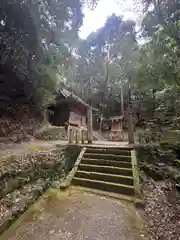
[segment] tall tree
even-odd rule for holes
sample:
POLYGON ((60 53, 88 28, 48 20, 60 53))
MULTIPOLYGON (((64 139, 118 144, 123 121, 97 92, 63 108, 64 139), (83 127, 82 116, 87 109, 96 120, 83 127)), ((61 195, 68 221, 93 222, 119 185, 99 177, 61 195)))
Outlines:
POLYGON ((97 31, 90 34, 86 40, 81 40, 79 43, 77 57, 75 65, 75 77, 72 84, 76 85, 76 88, 80 88, 79 92, 84 92, 85 98, 91 98, 95 99, 94 96, 97 96, 100 105, 104 104, 107 101, 112 98, 117 99, 120 94, 120 86, 121 82, 126 81, 129 69, 127 69, 129 65, 133 66, 134 59, 132 59, 132 50, 136 48, 137 44, 135 36, 135 23, 131 21, 123 21, 122 18, 115 15, 111 15, 107 20, 104 26, 97 31), (132 60, 132 64, 129 64, 130 60, 132 60), (121 66, 120 68, 119 63, 121 66))
MULTIPOLYGON (((31 1, 29 0, 24 1, 20 0, 9 1, 2 0, 0 8, 0 66, 2 74, 1 75, 1 89, 7 88, 6 95, 5 97, 1 91, 1 98, 8 99, 12 88, 5 79, 4 75, 11 73, 17 77, 24 86, 24 91, 27 96, 26 97, 34 101, 35 105, 39 105, 38 108, 48 102, 47 93, 51 95, 55 89, 56 81, 56 73, 60 75, 64 75, 63 72, 67 67, 72 55, 72 48, 74 40, 78 38, 78 31, 82 23, 83 14, 82 13, 82 7, 83 1, 77 0, 59 0, 61 1, 53 0, 52 1, 46 0, 31 1)), ((88 4, 97 2, 93 0, 88 4)), ((16 90, 18 93, 18 88, 16 90)))

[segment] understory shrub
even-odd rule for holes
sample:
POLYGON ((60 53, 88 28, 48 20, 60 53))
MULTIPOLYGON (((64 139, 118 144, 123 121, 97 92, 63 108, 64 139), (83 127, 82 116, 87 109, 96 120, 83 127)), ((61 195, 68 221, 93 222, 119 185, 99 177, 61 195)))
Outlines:
POLYGON ((72 146, 67 146, 64 150, 64 154, 66 161, 64 163, 64 169, 65 173, 69 172, 73 167, 81 150, 81 147, 79 146, 75 146, 76 145, 72 146))
POLYGON ((177 187, 179 186, 180 182, 180 162, 179 158, 180 154, 180 143, 178 142, 173 143, 168 141, 164 141, 156 144, 140 145, 140 144, 136 146, 137 153, 137 157, 139 162, 140 169, 155 180, 161 180, 170 179, 176 182, 177 187))
POLYGON ((138 134, 137 138, 137 142, 140 144, 151 144, 155 143, 164 142, 170 144, 170 143, 175 144, 178 142, 180 143, 180 130, 164 129, 158 126, 151 126, 138 134))

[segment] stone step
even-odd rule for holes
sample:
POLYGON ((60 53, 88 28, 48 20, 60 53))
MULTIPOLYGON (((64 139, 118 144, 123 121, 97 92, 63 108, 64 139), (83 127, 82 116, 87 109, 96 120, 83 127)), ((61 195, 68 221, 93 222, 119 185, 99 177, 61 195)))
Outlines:
POLYGON ((93 165, 87 164, 82 164, 82 162, 79 166, 78 170, 90 172, 94 172, 107 173, 119 175, 132 176, 133 172, 132 174, 132 168, 123 168, 108 166, 93 165))
POLYGON ((84 158, 97 159, 103 159, 120 161, 120 160, 125 161, 129 161, 129 162, 131 161, 131 157, 129 156, 120 155, 108 154, 91 153, 86 153, 85 151, 84 156, 84 158))
POLYGON ((122 194, 133 196, 134 194, 134 187, 132 186, 128 186, 126 185, 109 182, 106 182, 97 180, 93 180, 84 178, 80 178, 74 177, 72 181, 73 186, 74 185, 81 186, 89 188, 97 189, 109 192, 117 193, 122 194))
POLYGON ((107 154, 120 155, 127 156, 131 156, 131 151, 127 149, 113 148, 87 148, 86 153, 94 153, 107 154))
POLYGON ((99 159, 95 159, 83 158, 81 161, 82 164, 98 165, 105 166, 110 166, 124 168, 132 168, 132 163, 128 161, 128 162, 121 161, 107 160, 99 159))
POLYGON ((129 185, 133 186, 133 178, 130 176, 125 176, 112 174, 102 173, 94 172, 80 171, 80 170, 76 172, 75 177, 80 178, 84 178, 94 180, 98 180, 107 182, 111 182, 121 184, 129 185))
POLYGON ((145 202, 144 201, 144 200, 139 198, 135 198, 135 196, 130 196, 122 194, 119 194, 111 192, 104 191, 91 188, 84 187, 82 186, 76 186, 78 185, 72 187, 72 189, 73 189, 86 192, 91 193, 95 193, 93 194, 99 195, 110 198, 123 200, 131 202, 131 203, 134 202, 137 207, 144 207, 145 202))
POLYGON ((120 142, 120 146, 116 145, 112 146, 114 145, 107 145, 105 148, 103 145, 99 146, 97 145, 91 146, 87 146, 88 149, 100 149, 115 150, 121 150, 130 151, 134 149, 134 147, 129 145, 130 146, 122 146, 120 142))

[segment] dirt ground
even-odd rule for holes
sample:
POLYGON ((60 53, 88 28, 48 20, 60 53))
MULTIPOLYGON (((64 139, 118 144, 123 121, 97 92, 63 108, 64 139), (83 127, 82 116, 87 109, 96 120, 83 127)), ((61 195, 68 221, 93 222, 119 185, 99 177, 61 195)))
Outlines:
POLYGON ((134 240, 147 239, 144 235, 144 226, 141 217, 133 206, 129 203, 120 202, 120 201, 91 194, 79 191, 74 188, 70 191, 63 193, 58 190, 45 196, 43 200, 33 206, 3 235, 0 239, 5 240, 37 240, 41 239, 56 240, 83 240, 134 240))

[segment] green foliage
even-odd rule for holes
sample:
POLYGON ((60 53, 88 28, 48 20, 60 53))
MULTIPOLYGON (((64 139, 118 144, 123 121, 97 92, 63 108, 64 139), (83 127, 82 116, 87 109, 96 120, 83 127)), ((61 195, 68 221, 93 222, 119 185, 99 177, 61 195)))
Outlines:
POLYGON ((81 147, 77 146, 70 146, 66 147, 64 151, 65 159, 66 159, 65 166, 64 165, 65 172, 68 172, 73 168, 79 154, 81 150, 81 147))
MULTIPOLYGON (((180 26, 179 18, 180 10, 180 6, 179 1, 173 0, 164 1, 164 0, 155 1, 143 0, 145 11, 141 27, 141 36, 145 43, 141 45, 140 54, 140 60, 137 65, 136 70, 134 85, 135 105, 135 109, 143 105, 143 109, 146 109, 145 112, 149 112, 148 118, 158 118, 162 123, 171 124, 179 117, 179 105, 180 67, 179 57, 180 49, 180 40, 179 36, 180 26)), ((141 113, 144 114, 143 110, 141 113)))
POLYGON ((130 85, 132 95, 134 112, 138 112, 145 118, 157 118, 162 122, 177 125, 180 110, 179 99, 180 73, 180 39, 179 35, 180 27, 180 5, 178 0, 161 0, 157 1, 143 0, 144 6, 140 34, 136 32, 136 23, 130 20, 126 20, 114 14, 108 17, 104 26, 92 33, 84 40, 78 39, 78 31, 82 23, 83 16, 82 11, 82 5, 86 4, 93 8, 99 1, 91 0, 64 0, 18 1, 2 1, 0 8, 0 64, 12 70, 24 84, 27 97, 33 100, 42 112, 54 98, 54 94, 62 83, 87 100, 91 99, 93 105, 100 108, 102 113, 107 115, 117 111, 119 115, 121 102, 127 108, 130 85), (139 43, 139 37, 143 38, 144 44, 139 43))
POLYGON ((162 133, 159 131, 160 132, 156 131, 152 131, 151 129, 147 129, 143 132, 140 132, 137 137, 137 139, 138 143, 143 144, 147 144, 156 143, 160 141, 162 137, 162 133))
MULTIPOLYGON (((64 80, 64 73, 69 66, 72 56, 72 51, 75 41, 78 37, 78 31, 82 23, 82 7, 83 1, 77 0, 72 0, 68 1, 64 0, 57 1, 55 0, 25 1, 21 0, 9 1, 2 0, 0 8, 0 68, 9 70, 20 79, 24 87, 27 98, 33 100, 39 109, 43 110, 47 105, 53 99, 53 95, 60 83, 60 82, 64 80)), ((87 1, 89 5, 97 3, 95 0, 87 1)))
POLYGON ((144 0, 144 17, 141 27, 141 36, 145 42, 142 46, 137 40, 140 35, 136 33, 134 21, 124 21, 122 17, 117 17, 114 14, 108 18, 104 26, 97 31, 90 34, 86 40, 82 40, 78 42, 77 53, 77 58, 74 59, 73 68, 67 78, 70 87, 81 94, 86 99, 92 99, 94 105, 100 107, 103 113, 108 115, 111 108, 114 112, 115 105, 120 105, 122 98, 121 88, 123 90, 125 108, 127 107, 129 83, 131 85, 131 89, 133 101, 133 110, 148 118, 157 118, 161 121, 167 121, 165 119, 171 116, 174 118, 178 117, 178 108, 175 109, 172 103, 175 98, 178 106, 178 95, 180 70, 179 53, 179 29, 180 26, 178 17, 180 6, 177 1, 148 1, 144 0), (159 94, 164 91, 163 95, 160 100, 159 94))
POLYGON ((82 40, 79 42, 77 54, 77 59, 75 59, 73 75, 71 73, 68 79, 68 83, 75 91, 80 93, 86 100, 91 99, 93 104, 100 108, 103 113, 107 113, 107 106, 113 109, 116 101, 116 103, 120 102, 121 94, 121 87, 123 86, 125 92, 124 97, 127 98, 127 90, 128 86, 127 81, 131 81, 133 79, 135 64, 138 57, 135 50, 137 47, 137 43, 135 35, 135 22, 129 20, 125 21, 120 17, 113 15, 108 18, 104 26, 96 31, 90 34, 86 40, 82 40))
POLYGON ((156 180, 160 180, 170 178, 174 180, 176 177, 179 168, 178 167, 176 161, 177 163, 177 158, 178 154, 180 151, 179 145, 166 142, 166 145, 165 143, 154 145, 138 145, 136 151, 137 149, 137 156, 139 160, 141 170, 145 171, 147 175, 148 175, 156 180))

